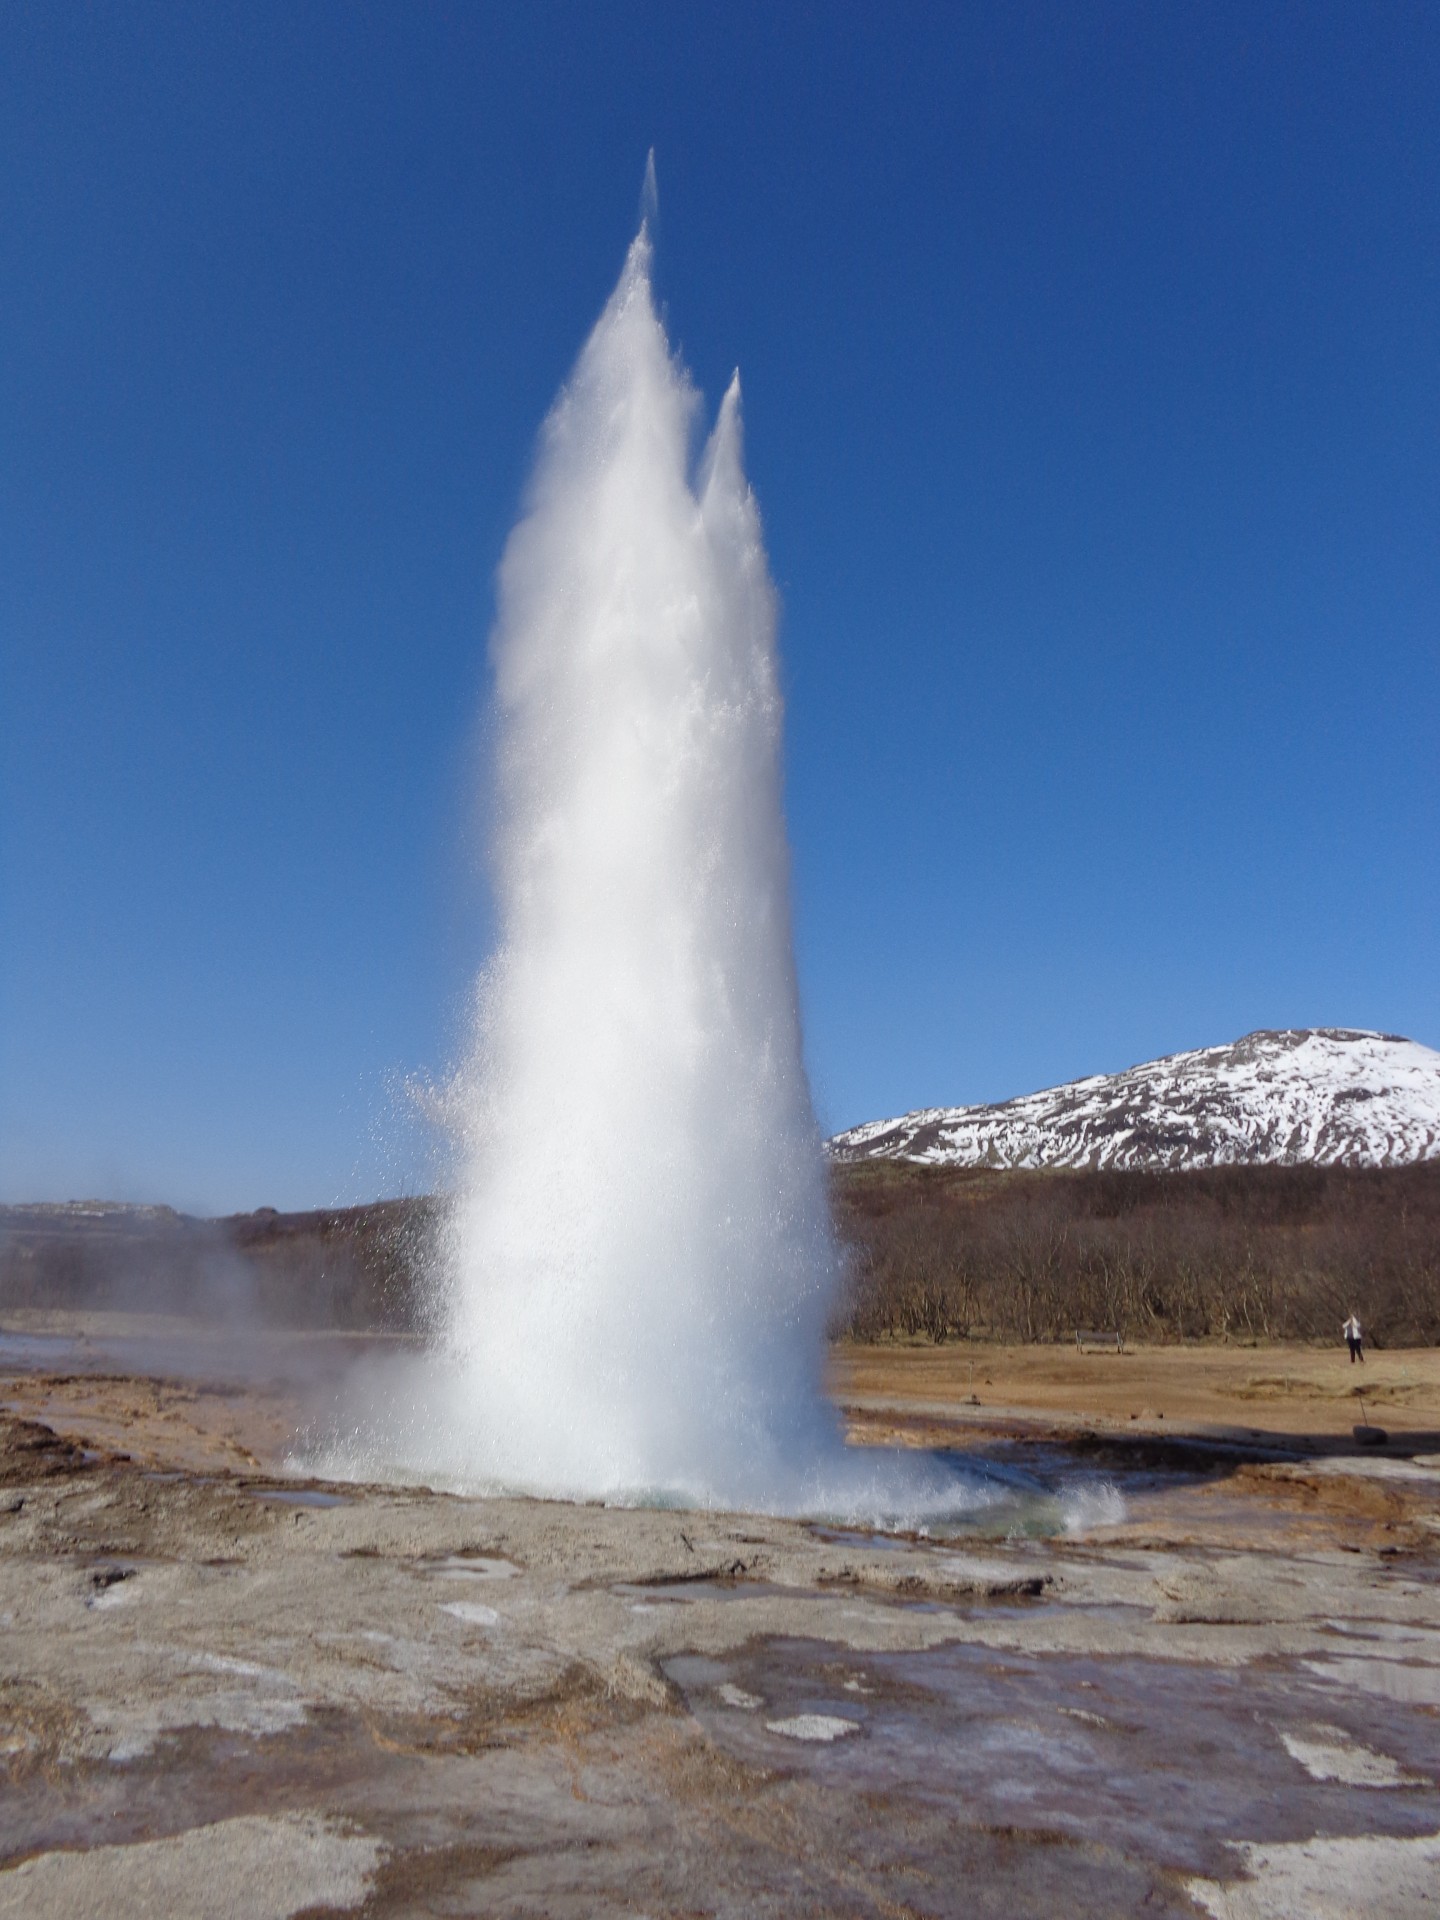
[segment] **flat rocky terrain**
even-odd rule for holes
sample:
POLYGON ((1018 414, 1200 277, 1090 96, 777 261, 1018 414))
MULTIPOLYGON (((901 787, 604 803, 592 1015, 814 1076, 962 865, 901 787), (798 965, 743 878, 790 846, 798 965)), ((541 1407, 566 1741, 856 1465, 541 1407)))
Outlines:
MULTIPOLYGON (((294 1439, 353 1350, 337 1337, 288 1335, 270 1351, 121 1316, 6 1325, 0 1351, 0 1916, 252 1915, 997 1915, 1421 1916, 1440 1901, 1440 1455, 1425 1413, 1426 1356, 1383 1356, 1421 1379, 1420 1395, 1383 1401, 1389 1444, 1356 1445, 1343 1383, 1329 1427, 1276 1393, 1244 1428, 1160 1404, 1154 1376, 1124 1375, 1140 1406, 1025 1405, 957 1357, 925 1377, 841 1353, 836 1384, 859 1441, 965 1447, 1013 1496, 950 1537, 898 1537, 751 1515, 619 1509, 319 1481, 294 1468, 294 1439)), ((1085 1356, 1077 1381, 1120 1379, 1117 1356, 1085 1356)), ((1295 1376, 1300 1363, 1248 1355, 1253 1375, 1295 1376)))

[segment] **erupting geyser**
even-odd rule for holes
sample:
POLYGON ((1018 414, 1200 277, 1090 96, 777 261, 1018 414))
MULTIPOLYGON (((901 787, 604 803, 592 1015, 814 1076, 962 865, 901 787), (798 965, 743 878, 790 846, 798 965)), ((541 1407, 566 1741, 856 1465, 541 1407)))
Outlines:
POLYGON ((823 1156, 803 1066, 789 914, 773 596, 756 505, 743 473, 738 377, 696 462, 697 393, 671 352, 651 294, 651 240, 643 224, 615 289, 545 425, 528 507, 503 556, 493 655, 499 735, 495 865, 502 939, 478 986, 473 1055, 450 1092, 465 1164, 441 1286, 439 1346, 365 1447, 365 1463, 472 1486, 896 1517, 984 1504, 982 1485, 937 1460, 848 1449, 821 1386, 824 1333, 840 1267, 829 1218, 823 1156))
POLYGON ((545 426, 527 513, 507 543, 493 652, 500 733, 496 871, 502 945, 480 981, 475 1053, 459 1090, 468 1163, 456 1228, 446 1333, 474 1397, 464 1419, 472 1463, 495 1477, 589 1492, 662 1487, 693 1493, 769 1485, 780 1464, 834 1445, 818 1377, 824 1324, 836 1273, 820 1147, 801 1056, 782 813, 774 600, 756 508, 742 469, 739 382, 732 382, 698 466, 691 468, 698 397, 670 350, 651 295, 651 242, 643 225, 618 284, 545 426))

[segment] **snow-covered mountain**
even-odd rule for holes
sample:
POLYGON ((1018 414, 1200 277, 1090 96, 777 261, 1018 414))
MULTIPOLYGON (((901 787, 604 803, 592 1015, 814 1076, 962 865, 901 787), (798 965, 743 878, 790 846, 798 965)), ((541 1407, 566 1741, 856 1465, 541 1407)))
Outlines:
POLYGON ((1292 1164, 1395 1165, 1440 1156, 1440 1052, 1394 1035, 1324 1028, 1252 1033, 1231 1044, 1171 1055, 1112 1075, 1094 1076, 995 1105, 924 1110, 851 1128, 830 1140, 829 1151, 839 1161, 892 1158, 942 1165, 1012 1168, 1184 1168, 1231 1164, 1292 1164))

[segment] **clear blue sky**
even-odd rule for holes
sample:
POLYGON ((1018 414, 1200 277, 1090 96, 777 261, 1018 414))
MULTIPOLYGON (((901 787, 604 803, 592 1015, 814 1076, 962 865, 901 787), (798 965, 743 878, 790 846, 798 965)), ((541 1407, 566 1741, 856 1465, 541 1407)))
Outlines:
POLYGON ((542 4, 10 5, 0 11, 0 1197, 157 1197, 201 1210, 359 1199, 425 1178, 393 1099, 398 1078, 445 1067, 491 926, 477 863, 474 790, 493 574, 542 416, 620 268, 652 142, 661 185, 659 281, 674 336, 712 404, 741 365, 750 461, 783 597, 790 823, 809 1063, 826 1129, 922 1104, 993 1099, 1267 1025, 1370 1025, 1440 1042, 1440 8, 1381 5, 542 4))

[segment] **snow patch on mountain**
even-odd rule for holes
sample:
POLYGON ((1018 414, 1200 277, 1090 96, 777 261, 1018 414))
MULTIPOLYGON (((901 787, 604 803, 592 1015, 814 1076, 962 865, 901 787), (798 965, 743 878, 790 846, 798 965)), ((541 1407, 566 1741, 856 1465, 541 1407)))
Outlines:
POLYGON ((1440 1052, 1395 1035, 1324 1028, 1255 1032, 1230 1044, 1175 1054, 1111 1075, 1094 1076, 994 1105, 924 1110, 851 1128, 829 1141, 831 1156, 842 1161, 891 1158, 941 1165, 1011 1168, 1188 1168, 1232 1164, 1328 1164, 1381 1167, 1440 1156, 1440 1052))

